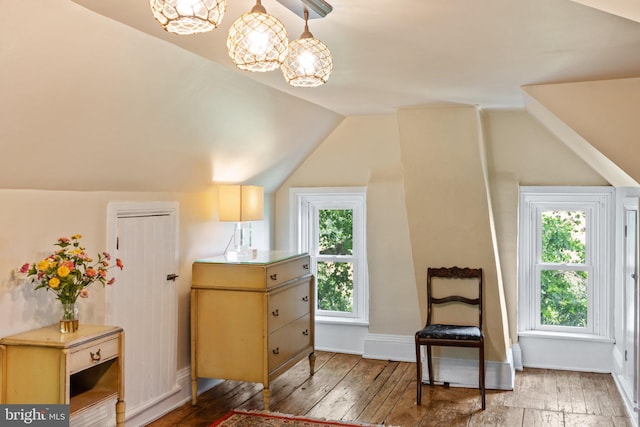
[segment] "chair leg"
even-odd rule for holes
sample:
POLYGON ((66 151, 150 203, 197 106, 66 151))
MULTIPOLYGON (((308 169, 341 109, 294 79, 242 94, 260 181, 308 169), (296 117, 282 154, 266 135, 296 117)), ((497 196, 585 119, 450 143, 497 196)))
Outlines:
POLYGON ((484 348, 484 343, 481 343, 479 350, 479 360, 480 364, 479 369, 479 382, 481 394, 482 404, 482 410, 485 410, 486 406, 485 391, 485 371, 484 348))
POLYGON ((420 351, 420 346, 417 336, 415 340, 416 360, 416 383, 417 388, 416 395, 416 404, 421 406, 422 376, 422 363, 420 351))
POLYGON ((430 343, 426 345, 427 351, 427 357, 428 369, 429 383, 432 387, 434 378, 433 377, 432 355, 432 351, 430 343))

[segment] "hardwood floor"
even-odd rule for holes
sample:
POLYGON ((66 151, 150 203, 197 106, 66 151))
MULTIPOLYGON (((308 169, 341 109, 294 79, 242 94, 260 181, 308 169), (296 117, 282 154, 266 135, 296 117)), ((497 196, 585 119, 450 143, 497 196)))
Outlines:
MULTIPOLYGON (((345 420, 405 427, 432 426, 632 426, 611 375, 539 369, 528 369, 516 372, 516 385, 514 391, 501 391, 487 390, 487 407, 485 411, 480 410, 480 392, 475 389, 423 385, 422 406, 415 405, 415 364, 411 363, 364 359, 359 356, 317 351, 316 374, 310 378, 308 364, 305 360, 271 383, 271 411, 334 420, 345 420)), ((188 403, 148 425, 152 427, 206 427, 233 408, 262 410, 261 384, 225 381, 200 396, 196 407, 188 403)))

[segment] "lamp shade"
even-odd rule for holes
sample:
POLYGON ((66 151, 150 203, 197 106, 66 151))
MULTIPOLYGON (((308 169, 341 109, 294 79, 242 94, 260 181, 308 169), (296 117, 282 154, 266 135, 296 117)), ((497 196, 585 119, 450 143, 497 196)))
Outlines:
POLYGON ((289 48, 289 52, 281 68, 286 81, 292 86, 303 87, 316 87, 326 83, 330 76, 333 67, 333 63, 330 52, 326 46, 320 40, 313 38, 300 38, 290 43, 289 48))
POLYGON ((262 220, 264 209, 264 192, 263 187, 259 186, 231 185, 221 185, 219 191, 219 221, 230 221, 237 222, 262 220))
POLYGON ((216 28, 220 23, 226 9, 226 0, 149 0, 150 5, 153 15, 166 31, 176 34, 185 35, 210 31, 216 28))
POLYGON ((235 65, 240 69, 255 72, 264 72, 271 71, 279 67, 283 62, 288 50, 288 34, 283 24, 276 18, 268 14, 259 0, 251 11, 244 14, 234 22, 229 30, 227 44, 229 55, 235 65))
POLYGON ((329 50, 326 45, 319 40, 313 37, 308 27, 308 12, 305 7, 304 13, 305 19, 305 28, 300 38, 289 43, 288 53, 281 67, 285 79, 291 86, 300 87, 316 87, 326 83, 333 69, 333 61, 329 50))

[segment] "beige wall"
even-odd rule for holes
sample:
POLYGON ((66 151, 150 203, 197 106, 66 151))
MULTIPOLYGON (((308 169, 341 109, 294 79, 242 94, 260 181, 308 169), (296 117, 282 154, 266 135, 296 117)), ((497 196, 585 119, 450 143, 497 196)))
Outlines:
MULTIPOLYGON (((82 192, 28 190, 0 190, 0 227, 3 231, 0 240, 0 300, 0 337, 54 323, 59 319, 58 304, 53 295, 42 290, 34 291, 33 287, 13 278, 13 271, 26 262, 31 262, 50 253, 57 238, 78 233, 83 235, 82 242, 91 255, 107 249, 107 204, 113 201, 126 202, 173 201, 179 202, 179 278, 176 282, 178 303, 178 369, 189 365, 189 293, 191 281, 191 265, 194 259, 210 256, 222 252, 229 238, 233 225, 217 222, 215 194, 214 190, 190 193, 154 193, 82 192)), ((104 289, 95 284, 90 287, 90 298, 79 300, 81 323, 103 323, 105 319, 104 289)), ((125 286, 123 282, 112 286, 125 286)))
MULTIPOLYGON (((471 197, 470 206, 487 206, 482 180, 477 142, 478 130, 472 108, 432 108, 403 110, 397 115, 348 117, 305 161, 283 184, 275 195, 276 224, 275 229, 275 246, 280 249, 289 248, 289 188, 294 187, 337 186, 368 186, 367 227, 370 292, 370 333, 411 334, 423 323, 424 313, 426 263, 453 263, 452 249, 472 244, 492 252, 487 212, 480 212, 480 219, 464 225, 469 216, 460 200, 471 197), (446 198, 444 206, 457 206, 434 213, 428 196, 446 198), (442 253, 431 243, 433 235, 454 243, 442 253), (461 165, 470 170, 457 178, 452 175, 461 165), (412 200, 407 194, 424 196, 424 200, 412 200), (444 126, 441 120, 453 113, 444 126), (479 226, 482 233, 474 233, 479 226)), ((506 325, 495 325, 492 335, 502 342, 505 329, 512 341, 517 341, 517 218, 519 185, 608 185, 603 179, 525 111, 490 110, 482 113, 491 194, 504 288, 506 311, 488 321, 494 323, 504 315, 506 325)), ((460 262, 482 262, 488 265, 494 301, 488 303, 487 310, 500 311, 497 271, 491 271, 491 257, 486 254, 477 259, 467 253, 460 262)), ((503 357, 500 343, 492 351, 493 359, 503 357)))
MULTIPOLYGON (((405 198, 405 166, 401 159, 401 148, 397 115, 348 117, 286 181, 274 196, 274 207, 267 205, 265 215, 276 217, 274 246, 279 250, 289 246, 288 188, 296 186, 368 186, 368 213, 367 222, 370 287, 371 333, 412 335, 422 322, 424 280, 420 275, 424 267, 414 263, 408 213, 405 198)), ((163 192, 89 192, 22 190, 0 190, 0 227, 3 231, 0 243, 0 337, 56 322, 58 314, 52 295, 22 285, 12 278, 12 272, 24 263, 48 252, 58 237, 77 233, 84 234, 83 242, 89 251, 106 250, 106 208, 110 201, 177 201, 179 205, 180 231, 180 261, 178 285, 179 329, 178 369, 189 365, 188 297, 193 259, 221 253, 229 240, 232 224, 218 223, 214 186, 206 191, 173 193, 163 192)), ((529 185, 602 185, 607 183, 524 111, 487 111, 484 115, 491 186, 507 304, 510 337, 515 340, 516 286, 516 220, 518 183, 529 185)), ((104 298, 99 287, 93 287, 91 299, 80 301, 82 322, 103 322, 105 317, 104 298)))
POLYGON ((487 143, 488 166, 490 175, 490 183, 504 286, 509 322, 509 336, 513 342, 517 342, 517 238, 519 185, 547 185, 551 186, 570 185, 582 186, 589 185, 609 185, 606 181, 524 110, 494 110, 484 112, 483 121, 487 143))
POLYGON ((370 294, 370 332, 393 334, 414 334, 417 325, 421 324, 417 291, 415 282, 406 213, 404 206, 404 192, 396 115, 348 117, 340 125, 283 184, 276 193, 276 249, 289 248, 289 191, 290 187, 345 186, 367 186, 367 242, 370 294))
MULTIPOLYGON (((481 155, 480 132, 476 108, 469 106, 441 106, 409 109, 399 111, 400 142, 405 185, 406 203, 416 280, 420 301, 426 301, 425 281, 427 267, 453 266, 483 268, 484 276, 484 328, 486 340, 486 357, 490 360, 504 361, 509 345, 506 332, 507 318, 497 273, 497 265, 492 241, 490 216, 481 155)), ((426 320, 426 308, 424 302, 421 306, 421 318, 426 320)))

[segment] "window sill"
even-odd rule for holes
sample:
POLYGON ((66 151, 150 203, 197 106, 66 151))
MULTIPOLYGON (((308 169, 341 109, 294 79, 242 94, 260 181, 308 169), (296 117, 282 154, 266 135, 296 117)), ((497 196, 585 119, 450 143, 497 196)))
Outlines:
POLYGON ((586 334, 562 332, 540 331, 522 331, 518 332, 518 338, 535 338, 554 339, 561 340, 584 341, 592 342, 611 343, 615 343, 615 339, 591 334, 586 334))
POLYGON ((325 324, 343 325, 358 326, 369 326, 369 322, 358 318, 333 317, 327 316, 316 316, 315 321, 316 323, 325 324))

